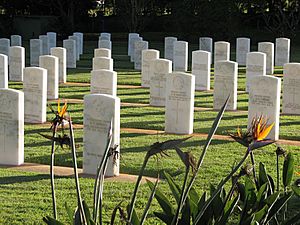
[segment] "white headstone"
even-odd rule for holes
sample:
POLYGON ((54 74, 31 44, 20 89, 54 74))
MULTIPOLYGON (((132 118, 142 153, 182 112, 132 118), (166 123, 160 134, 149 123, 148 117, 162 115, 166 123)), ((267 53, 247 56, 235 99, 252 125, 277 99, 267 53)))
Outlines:
POLYGON ((182 71, 184 72, 188 70, 188 42, 182 41, 176 41, 174 44, 174 53, 173 70, 176 71, 182 71))
POLYGON ((289 63, 290 59, 290 39, 286 38, 276 38, 276 42, 275 59, 275 65, 278 66, 284 66, 284 64, 289 63))
POLYGON ((133 52, 132 51, 133 47, 131 43, 132 39, 135 38, 139 37, 139 34, 135 33, 129 33, 128 36, 128 56, 131 56, 133 52))
POLYGON ((192 54, 192 73, 195 77, 195 90, 210 90, 210 80, 211 60, 211 53, 207 51, 197 50, 199 51, 193 51, 192 54))
POLYGON ((90 81, 91 94, 106 94, 114 96, 118 95, 117 94, 117 73, 114 71, 102 69, 98 70, 95 70, 91 71, 91 83, 90 81))
POLYGON ((46 111, 47 99, 47 70, 42 68, 36 67, 26 67, 24 70, 24 81, 23 85, 24 99, 24 118, 25 122, 30 123, 42 123, 46 122, 46 115, 47 109, 46 111))
POLYGON ((58 77, 59 71, 58 67, 59 60, 57 57, 49 55, 43 55, 45 56, 40 56, 40 67, 46 69, 47 71, 47 99, 57 99, 58 97, 58 84, 59 82, 58 77))
POLYGON ((135 41, 134 54, 134 69, 139 70, 141 70, 142 56, 142 52, 143 50, 147 50, 148 48, 148 42, 146 41, 137 41, 136 43, 135 41))
POLYGON ((19 35, 11 35, 10 40, 11 46, 22 46, 22 37, 19 35))
POLYGON ((259 42, 258 45, 258 51, 266 54, 266 71, 267 75, 272 75, 274 72, 274 44, 270 42, 259 42))
POLYGON ((14 46, 9 48, 9 80, 14 81, 23 81, 23 70, 25 67, 25 48, 23 47, 18 46, 14 46))
POLYGON ((111 38, 111 34, 106 32, 102 32, 99 37, 99 39, 104 40, 109 40, 110 42, 111 38))
POLYGON ((211 58, 213 55, 213 39, 209 37, 200 37, 199 40, 199 50, 206 51, 211 53, 211 58))
POLYGON ((288 63, 284 65, 283 78, 283 93, 282 108, 282 112, 286 114, 300 114, 300 63, 288 63))
POLYGON ((0 38, 0 54, 3 54, 9 56, 9 55, 10 39, 4 38, 0 38))
POLYGON ((251 52, 247 54, 246 73, 246 90, 248 93, 249 87, 249 82, 252 77, 257 76, 262 76, 266 75, 266 54, 261 52, 251 52))
POLYGON ((93 60, 93 66, 92 70, 95 70, 104 69, 113 71, 113 59, 106 57, 94 57, 93 60))
POLYGON ((143 41, 143 38, 142 37, 138 37, 136 38, 132 38, 131 41, 131 50, 130 61, 133 62, 134 62, 135 58, 135 43, 139 41, 143 41))
POLYGON ((101 40, 101 38, 98 42, 98 48, 103 48, 107 49, 112 50, 112 45, 111 41, 107 40, 101 40))
POLYGON ((141 86, 144 87, 150 87, 150 63, 151 61, 159 58, 159 51, 157 50, 151 49, 147 49, 149 50, 143 50, 142 53, 142 60, 141 77, 141 86))
POLYGON ((247 52, 248 54, 250 51, 250 39, 248 38, 237 38, 236 41, 236 61, 238 64, 239 65, 246 65, 247 52))
POLYGON ((49 50, 49 39, 47 35, 39 35, 39 38, 42 42, 42 54, 45 55, 49 54, 50 53, 49 50))
POLYGON ((68 37, 70 40, 74 40, 75 42, 75 53, 77 62, 79 59, 80 61, 80 41, 78 36, 73 35, 68 37))
POLYGON ((56 47, 57 41, 57 34, 54 32, 47 32, 46 34, 48 38, 49 42, 49 49, 56 47))
POLYGON ((189 134, 193 133, 193 126, 194 104, 195 76, 190 74, 179 72, 174 72, 167 75, 166 86, 166 100, 165 123, 165 132, 169 133, 182 134, 189 134))
POLYGON ((64 83, 66 82, 67 72, 66 62, 67 60, 66 55, 67 50, 65 48, 59 47, 54 47, 56 48, 51 48, 51 55, 57 57, 59 61, 59 81, 60 83, 64 83))
POLYGON ((172 61, 173 63, 174 51, 174 44, 177 40, 177 38, 175 37, 165 37, 164 42, 164 58, 172 61))
MULTIPOLYGON (((113 137, 111 146, 116 148, 117 153, 115 154, 120 154, 120 99, 109 95, 101 94, 91 94, 84 97, 84 135, 83 140, 84 144, 83 159, 83 172, 87 174, 96 174, 97 168, 103 156, 108 139, 109 128, 112 127, 112 137, 113 137)), ((119 176, 119 155, 114 155, 109 158, 109 160, 105 176, 119 176)))
POLYGON ((0 164, 11 165, 20 165, 24 163, 24 93, 20 91, 9 89, 0 89, 0 152, 0 164))
POLYGON ((30 65, 33 66, 39 66, 39 58, 42 54, 42 41, 39 39, 31 39, 30 42, 30 65))
POLYGON ((223 41, 219 41, 214 43, 214 63, 221 60, 225 60, 229 61, 230 59, 230 43, 228 42, 223 41))
POLYGON ((96 48, 98 49, 94 49, 94 57, 106 57, 111 58, 111 50, 106 48, 96 48))
POLYGON ((236 110, 237 108, 237 83, 238 69, 238 65, 236 62, 228 61, 222 60, 224 61, 217 61, 215 62, 214 85, 214 99, 213 106, 214 104, 214 109, 219 110, 224 104, 230 94, 230 98, 226 109, 229 110, 236 110))
POLYGON ((73 35, 78 37, 79 39, 79 43, 80 47, 79 50, 79 54, 83 54, 83 33, 79 32, 74 32, 73 35))
POLYGON ((166 76, 170 73, 172 72, 172 63, 170 60, 164 59, 157 59, 150 62, 150 105, 153 106, 165 106, 166 90, 166 76))
POLYGON ((8 57, 6 55, 2 54, 0 54, 0 88, 8 88, 8 57))
POLYGON ((63 47, 66 49, 67 53, 67 68, 76 68, 76 42, 73 40, 67 39, 69 40, 63 40, 63 47))
POLYGON ((279 127, 280 105, 281 81, 281 79, 276 77, 265 75, 267 76, 258 76, 250 80, 249 98, 248 111, 248 128, 250 127, 253 120, 253 118, 263 116, 268 122, 270 124, 274 123, 273 127, 267 138, 274 140, 278 140, 279 136, 279 127))

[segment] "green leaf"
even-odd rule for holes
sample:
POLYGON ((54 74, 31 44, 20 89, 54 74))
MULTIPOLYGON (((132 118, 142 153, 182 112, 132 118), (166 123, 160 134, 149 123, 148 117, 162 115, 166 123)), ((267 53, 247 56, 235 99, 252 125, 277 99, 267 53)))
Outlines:
POLYGON ((270 210, 268 217, 266 221, 266 224, 280 211, 285 204, 287 204, 288 200, 290 199, 293 194, 292 192, 289 193, 280 198, 275 202, 273 206, 270 210))
POLYGON ((159 178, 158 176, 154 187, 149 198, 148 197, 148 201, 143 213, 143 214, 140 221, 140 225, 142 225, 146 219, 148 212, 150 208, 150 206, 154 197, 158 184, 159 180, 159 178))
POLYGON ((245 191, 247 204, 247 208, 243 210, 249 211, 248 210, 253 207, 252 206, 256 203, 257 199, 255 191, 256 189, 254 182, 249 178, 247 177, 245 177, 245 191))
POLYGON ((66 209, 70 224, 73 224, 74 218, 74 213, 70 208, 67 203, 66 201, 65 203, 65 209, 66 209))
POLYGON ((180 189, 178 185, 176 184, 172 178, 168 173, 164 171, 163 173, 165 178, 166 178, 167 181, 171 191, 172 191, 172 193, 177 203, 178 204, 179 204, 180 196, 180 189))
POLYGON ((275 203, 279 197, 280 193, 281 192, 276 192, 266 198, 264 201, 269 207, 275 203))
POLYGON ((284 161, 283 170, 283 174, 282 178, 284 187, 287 187, 291 183, 293 175, 294 167, 294 159, 292 154, 290 152, 286 157, 284 161))
POLYGON ((195 202, 197 204, 199 202, 200 198, 198 194, 194 188, 191 188, 190 192, 189 193, 189 198, 191 202, 195 202))
POLYGON ((292 184, 292 189, 294 192, 296 196, 300 197, 300 187, 295 184, 293 186, 292 184))
MULTIPOLYGON (((155 198, 156 198, 158 202, 165 214, 166 214, 173 217, 175 213, 175 211, 172 205, 169 201, 167 197, 160 191, 157 189, 155 194, 155 198)), ((148 181, 147 182, 147 183, 150 188, 152 192, 154 188, 154 184, 152 182, 148 181)))
POLYGON ((300 220, 300 213, 298 213, 298 214, 291 218, 286 221, 283 222, 283 225, 292 225, 297 224, 300 220))
POLYGON ((268 188, 268 183, 264 183, 262 186, 261 185, 257 195, 257 204, 260 205, 261 205, 262 202, 267 198, 268 188))
MULTIPOLYGON (((131 225, 139 225, 140 223, 140 221, 134 208, 133 207, 132 212, 131 225)), ((127 211, 128 213, 130 209, 130 205, 127 205, 127 211)))
POLYGON ((65 225, 63 223, 51 217, 47 216, 43 218, 43 220, 46 224, 51 225, 65 225))
POLYGON ((229 217, 232 213, 238 202, 240 198, 239 195, 235 198, 235 199, 227 201, 226 205, 224 209, 224 212, 218 223, 215 224, 217 225, 226 225, 228 222, 229 217))
POLYGON ((254 213, 254 220, 258 222, 260 222, 265 216, 268 212, 268 207, 269 209, 268 205, 265 205, 262 209, 257 212, 254 213))
POLYGON ((267 173, 265 169, 264 164, 260 162, 259 165, 259 176, 258 183, 259 181, 259 186, 261 186, 266 183, 270 183, 268 181, 267 173))
POLYGON ((89 224, 91 219, 91 216, 88 205, 87 205, 86 201, 82 200, 82 203, 83 209, 87 223, 89 224))
POLYGON ((170 216, 164 213, 156 212, 154 212, 154 215, 158 218, 164 222, 168 225, 170 225, 172 222, 173 216, 170 216))

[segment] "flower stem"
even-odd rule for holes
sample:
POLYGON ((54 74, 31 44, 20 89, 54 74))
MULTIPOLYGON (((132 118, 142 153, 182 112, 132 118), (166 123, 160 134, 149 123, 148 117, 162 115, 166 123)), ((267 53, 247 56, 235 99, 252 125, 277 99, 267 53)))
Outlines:
POLYGON ((76 150, 74 138, 74 133, 72 125, 72 122, 70 118, 69 123, 69 128, 71 144, 72 156, 73 160, 73 164, 75 180, 77 195, 78 206, 81 213, 82 218, 83 222, 83 224, 87 224, 87 223, 83 207, 82 201, 80 188, 79 181, 77 166, 76 150))
POLYGON ((252 151, 250 151, 250 155, 251 161, 253 168, 253 175, 255 183, 257 190, 259 190, 259 186, 256 174, 255 164, 254 155, 252 151))
POLYGON ((50 165, 50 171, 51 187, 52 201, 53 213, 54 219, 57 219, 57 215, 56 200, 55 191, 54 174, 54 168, 55 150, 55 140, 54 140, 56 135, 57 129, 57 123, 55 123, 53 127, 52 140, 51 152, 50 165))

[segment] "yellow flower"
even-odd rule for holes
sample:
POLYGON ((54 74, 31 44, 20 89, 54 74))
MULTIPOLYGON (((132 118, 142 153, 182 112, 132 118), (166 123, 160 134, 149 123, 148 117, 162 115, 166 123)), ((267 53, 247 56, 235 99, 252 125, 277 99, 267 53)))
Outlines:
POLYGON ((274 125, 274 122, 270 125, 268 125, 268 121, 262 116, 258 117, 254 117, 252 121, 251 126, 246 132, 243 132, 239 127, 237 130, 236 134, 230 134, 231 137, 236 141, 246 147, 250 147, 252 150, 255 149, 265 146, 274 142, 267 139, 266 138, 270 132, 274 125))
POLYGON ((63 117, 67 111, 67 103, 65 100, 65 103, 63 107, 62 108, 61 110, 60 106, 60 99, 58 99, 58 105, 57 112, 59 117, 63 117))
POLYGON ((268 125, 267 126, 268 122, 263 116, 259 116, 261 117, 256 118, 258 117, 253 118, 252 125, 252 135, 254 140, 257 141, 261 141, 265 139, 267 137, 274 125, 274 121, 272 124, 268 125))

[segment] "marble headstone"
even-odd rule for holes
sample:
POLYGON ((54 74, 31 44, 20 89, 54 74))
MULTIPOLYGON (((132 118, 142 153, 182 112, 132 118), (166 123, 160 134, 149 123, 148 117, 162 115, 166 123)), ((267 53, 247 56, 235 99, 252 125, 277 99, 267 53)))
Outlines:
POLYGON ((81 32, 74 32, 73 35, 78 37, 79 41, 79 47, 80 45, 79 50, 79 54, 83 54, 83 33, 81 32))
POLYGON ((212 61, 213 51, 213 39, 209 37, 200 37, 199 40, 199 50, 210 52, 211 57, 211 61, 212 61))
MULTIPOLYGON (((100 94, 92 94, 84 96, 84 125, 83 134, 84 132, 83 140, 84 144, 83 159, 83 173, 88 174, 96 174, 97 168, 103 156, 107 142, 110 127, 112 127, 112 142, 111 146, 116 148, 117 153, 115 154, 120 154, 120 100, 118 97, 114 97, 110 95, 100 94)), ((119 163, 120 155, 114 155, 109 158, 107 169, 105 176, 119 176, 119 163)))
POLYGON ((117 73, 114 71, 102 69, 98 70, 95 70, 91 71, 91 83, 90 81, 91 94, 106 94, 114 96, 118 95, 117 94, 117 73))
POLYGON ((66 55, 67 50, 65 48, 59 47, 53 47, 55 48, 51 48, 51 55, 57 57, 59 61, 59 81, 60 83, 64 83, 66 82, 67 72, 66 62, 67 60, 66 55))
POLYGON ((174 72, 167 75, 166 84, 166 100, 165 123, 165 133, 185 134, 189 134, 193 133, 193 126, 194 104, 195 76, 190 74, 179 72, 174 72))
POLYGON ((112 33, 102 32, 99 37, 99 39, 104 40, 109 40, 110 42, 111 38, 111 34, 112 33))
POLYGON ((165 37, 164 42, 164 58, 172 61, 173 63, 174 51, 174 44, 177 40, 177 38, 175 37, 165 37))
POLYGON ((283 93, 282 108, 282 112, 286 114, 295 114, 300 115, 300 63, 288 63, 284 65, 283 78, 283 93))
POLYGON ((143 50, 142 53, 142 60, 141 77, 141 86, 144 87, 150 87, 150 63, 151 61, 159 58, 159 51, 157 50, 151 49, 147 49, 149 50, 143 50))
POLYGON ((11 46, 22 46, 22 37, 19 35, 12 35, 11 34, 10 39, 11 46))
POLYGON ((262 76, 266 75, 266 54, 261 52, 251 52, 247 54, 246 73, 246 90, 248 93, 249 87, 249 83, 250 79, 256 76, 262 76))
POLYGON ((75 42, 75 53, 77 62, 79 59, 80 61, 80 40, 78 36, 73 35, 68 37, 70 40, 74 40, 75 42))
POLYGON ((272 75, 274 72, 274 44, 270 42, 259 42, 258 45, 258 51, 266 54, 266 74, 268 75, 272 75))
POLYGON ((236 110, 237 108, 237 84, 238 68, 238 64, 235 62, 223 60, 219 61, 215 62, 214 87, 214 95, 213 93, 214 99, 213 106, 215 110, 217 110, 221 109, 229 95, 230 95, 229 101, 226 109, 229 110, 236 110))
POLYGON ((146 41, 137 41, 136 43, 135 41, 134 52, 134 69, 139 70, 141 70, 142 56, 142 52, 143 50, 147 50, 148 48, 148 42, 146 41))
POLYGON ((39 66, 39 58, 42 54, 42 41, 39 39, 31 39, 30 42, 30 65, 33 66, 39 66))
POLYGON ((30 123, 42 123, 46 122, 46 112, 47 112, 46 108, 47 102, 47 70, 42 68, 36 67, 26 67, 24 70, 24 80, 23 84, 24 100, 24 118, 25 122, 30 123))
POLYGON ((143 38, 142 37, 138 37, 136 38, 132 38, 131 41, 131 50, 130 61, 133 62, 134 62, 135 58, 135 43, 141 41, 143 41, 143 38))
POLYGON ((268 120, 269 124, 275 123, 267 138, 274 140, 278 140, 279 136, 279 127, 280 105, 281 81, 281 79, 273 76, 265 75, 267 76, 259 76, 255 77, 250 80, 249 98, 248 111, 248 127, 250 129, 253 118, 257 118, 261 116, 268 120))
POLYGON ((131 44, 132 40, 132 39, 140 37, 139 36, 139 34, 137 33, 129 33, 128 36, 128 56, 131 56, 133 52, 132 53, 133 48, 132 43, 131 44))
POLYGON ((187 71, 188 67, 188 42, 182 41, 176 41, 174 44, 174 53, 173 70, 176 71, 180 71, 184 72, 187 71))
POLYGON ((103 48, 107 49, 112 50, 112 42, 108 40, 99 40, 98 43, 98 48, 103 48))
POLYGON ((9 55, 10 39, 4 38, 0 38, 0 54, 3 54, 9 56, 9 55))
POLYGON ((0 88, 8 88, 8 56, 4 55, 5 54, 0 54, 0 88))
POLYGON ((246 65, 247 52, 248 54, 250 51, 250 39, 248 38, 243 38, 241 37, 236 39, 236 61, 238 64, 239 65, 246 65))
POLYGON ((24 94, 23 92, 11 89, 0 89, 0 152, 0 164, 9 165, 20 165, 24 163, 24 94))
POLYGON ((18 46, 14 46, 9 48, 9 80, 14 81, 23 81, 23 70, 25 67, 25 48, 23 47, 18 46))
POLYGON ((63 47, 66 49, 67 53, 66 52, 67 56, 67 68, 76 68, 76 42, 73 40, 67 39, 69 40, 63 40, 63 47))
POLYGON ((58 57, 53 56, 49 55, 42 55, 44 56, 40 56, 40 67, 46 69, 47 71, 47 99, 57 99, 59 90, 58 91, 59 75, 59 68, 58 70, 59 65, 59 61, 58 57))
POLYGON ((275 61, 275 65, 278 66, 284 66, 284 64, 289 63, 290 59, 290 39, 286 38, 276 38, 275 61))
POLYGON ((165 106, 166 92, 166 76, 170 73, 172 72, 172 63, 170 60, 164 59, 157 59, 150 62, 150 105, 153 106, 165 106))
POLYGON ((57 43, 57 36, 56 32, 47 32, 46 34, 48 38, 49 42, 49 49, 56 47, 57 43))
POLYGON ((221 60, 225 60, 229 61, 230 59, 230 43, 228 42, 223 41, 219 41, 214 43, 214 63, 221 60))
POLYGON ((210 90, 210 80, 211 60, 211 53, 207 51, 197 50, 199 51, 193 51, 192 54, 192 73, 195 77, 195 90, 200 90, 204 91, 206 90, 210 90))
POLYGON ((111 50, 106 48, 96 48, 98 49, 94 49, 94 57, 106 57, 111 58, 111 50))
POLYGON ((104 69, 113 71, 113 59, 106 57, 94 57, 93 60, 93 66, 92 70, 95 70, 104 69))
POLYGON ((49 48, 49 39, 47 35, 39 35, 39 38, 42 42, 42 55, 48 55, 50 53, 49 48))

